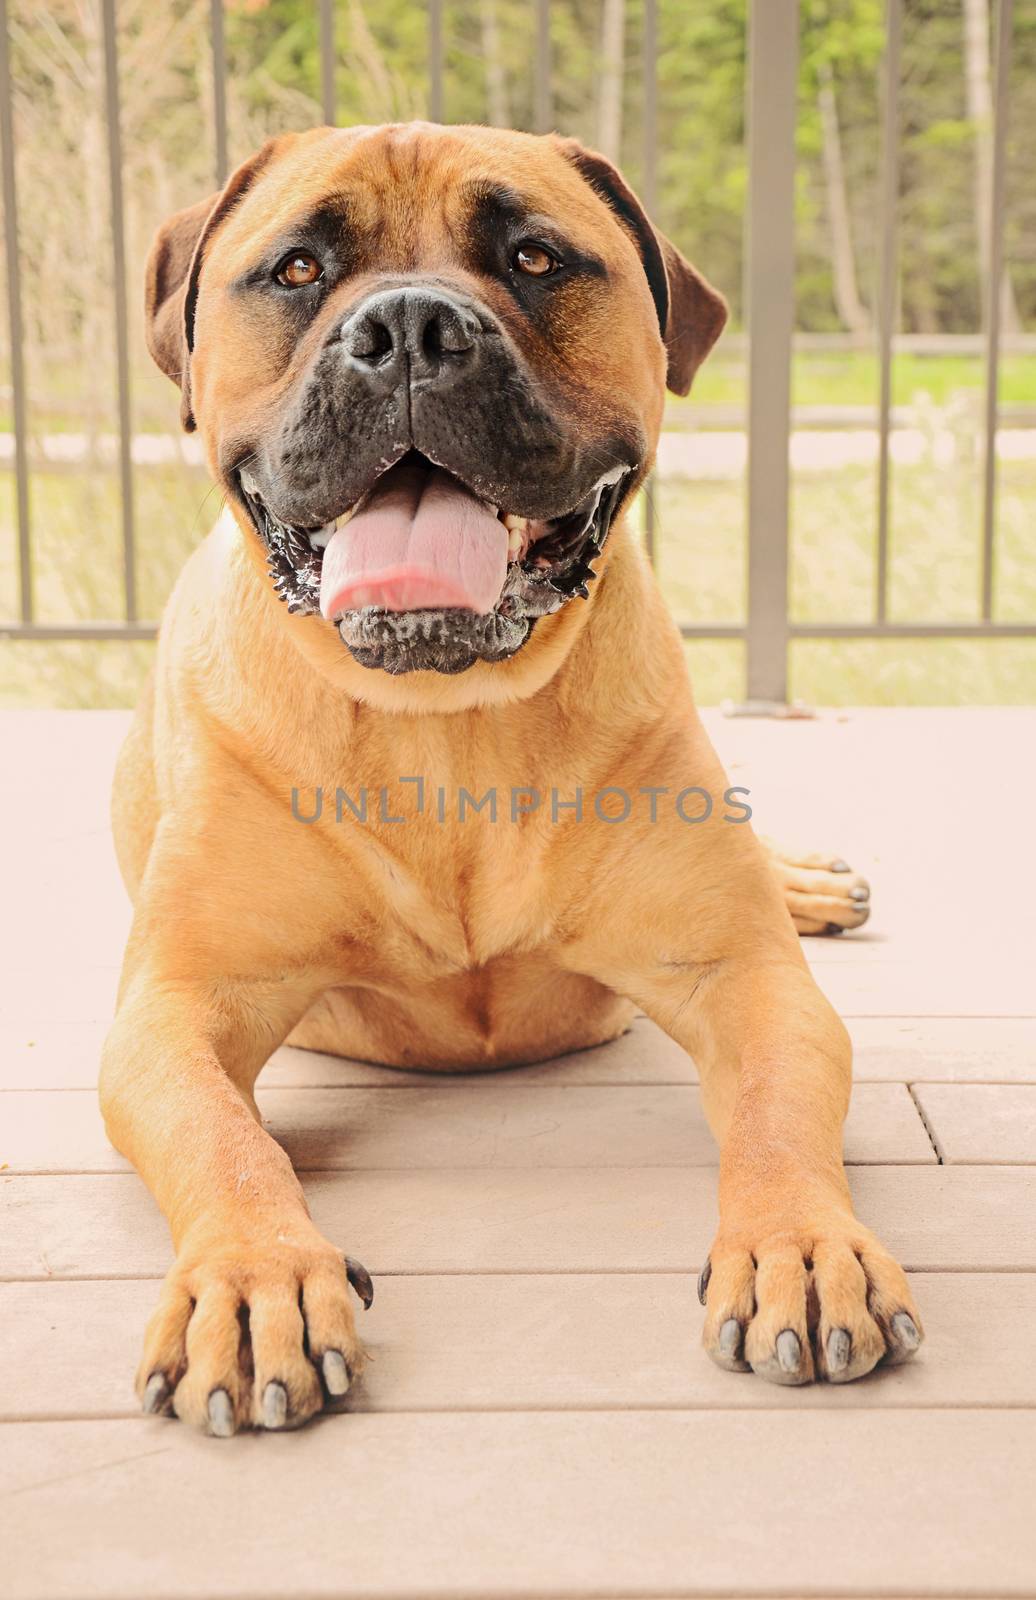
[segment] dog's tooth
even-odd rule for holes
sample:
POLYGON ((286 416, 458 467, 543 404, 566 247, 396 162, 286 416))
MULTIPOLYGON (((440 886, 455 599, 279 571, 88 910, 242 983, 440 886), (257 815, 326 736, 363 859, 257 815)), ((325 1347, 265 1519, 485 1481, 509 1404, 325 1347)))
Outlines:
POLYGON ((521 552, 524 542, 524 537, 522 532, 518 528, 509 532, 508 543, 508 555, 509 559, 516 558, 521 552))
POLYGON ((356 503, 337 517, 332 525, 333 529, 339 529, 345 526, 352 518, 355 514, 357 507, 356 503))
POLYGON ((507 514, 503 519, 505 527, 511 532, 517 530, 524 532, 528 525, 528 519, 524 517, 511 514, 507 514))

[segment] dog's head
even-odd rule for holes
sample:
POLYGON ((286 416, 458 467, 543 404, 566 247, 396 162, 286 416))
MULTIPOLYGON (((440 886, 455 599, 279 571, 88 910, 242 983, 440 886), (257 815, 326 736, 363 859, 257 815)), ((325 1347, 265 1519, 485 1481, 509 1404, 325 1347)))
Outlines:
POLYGON ((571 141, 482 128, 414 124, 294 134, 272 141, 234 173, 222 193, 170 219, 154 241, 147 279, 148 344, 159 366, 181 385, 183 425, 202 430, 211 464, 290 613, 322 617, 314 626, 339 638, 358 664, 393 674, 430 670, 448 675, 511 658, 554 616, 588 596, 611 523, 651 465, 667 385, 682 394, 724 325, 725 303, 651 223, 613 165, 571 141))

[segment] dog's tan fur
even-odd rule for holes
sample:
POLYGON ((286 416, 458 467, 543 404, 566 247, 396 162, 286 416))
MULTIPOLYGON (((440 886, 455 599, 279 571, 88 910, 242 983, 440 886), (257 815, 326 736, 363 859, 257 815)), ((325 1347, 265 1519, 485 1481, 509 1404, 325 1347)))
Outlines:
MULTIPOLYGON (((148 1332, 139 1381, 149 1400, 203 1426, 211 1423, 210 1395, 225 1389, 234 1425, 272 1421, 262 1398, 272 1381, 287 1390, 287 1420, 304 1420, 324 1403, 320 1357, 337 1349, 354 1371, 362 1361, 340 1251, 316 1232, 289 1160, 258 1122, 252 1088, 266 1059, 283 1040, 372 1061, 445 1070, 533 1061, 617 1037, 638 1005, 695 1056, 721 1156, 719 1233, 713 1245, 704 1343, 719 1362, 792 1382, 825 1375, 830 1331, 847 1329, 852 1353, 841 1379, 903 1354, 890 1321, 902 1309, 920 1323, 902 1271, 853 1215, 839 1152, 851 1074, 846 1031, 809 976, 784 895, 807 928, 861 921, 866 911, 847 894, 860 881, 819 860, 781 867, 783 884, 748 826, 722 821, 727 781, 693 708, 680 638, 627 528, 614 526, 589 596, 544 619, 513 658, 446 678, 423 672, 396 678, 357 665, 321 617, 289 617, 271 590, 256 534, 237 505, 188 563, 165 614, 155 673, 117 768, 113 810, 120 863, 136 907, 115 1020, 104 1054, 101 1096, 110 1137, 140 1171, 168 1218, 178 1254, 148 1332), (430 820, 403 774, 425 774, 449 794, 533 789, 588 796, 582 822, 554 822, 547 803, 518 817, 430 820), (662 805, 653 824, 644 805, 619 827, 599 818, 589 797, 608 786, 681 790, 693 783, 720 799, 708 821, 690 827, 662 805), (390 824, 372 803, 367 823, 294 820, 290 796, 377 793, 391 784, 390 824), (774 1340, 786 1328, 798 1334, 802 1359, 793 1373, 779 1367, 774 1340), (734 1318, 748 1331, 736 1349, 719 1331, 734 1318)), ((415 263, 459 274, 446 224, 456 177, 472 159, 534 191, 607 254, 609 281, 573 325, 565 357, 598 409, 632 404, 656 440, 667 360, 634 238, 554 142, 519 135, 394 129, 355 143, 326 131, 277 143, 239 198, 205 230, 203 283, 184 407, 215 459, 224 432, 256 430, 289 379, 275 329, 257 332, 222 291, 263 231, 332 185, 346 162, 380 199, 415 263), (419 222, 399 173, 408 160, 424 185, 419 222)), ((151 277, 151 342, 166 370, 177 370, 182 291, 208 206, 174 220, 158 239, 151 277)), ((693 329, 673 326, 668 362, 693 367, 693 329)))

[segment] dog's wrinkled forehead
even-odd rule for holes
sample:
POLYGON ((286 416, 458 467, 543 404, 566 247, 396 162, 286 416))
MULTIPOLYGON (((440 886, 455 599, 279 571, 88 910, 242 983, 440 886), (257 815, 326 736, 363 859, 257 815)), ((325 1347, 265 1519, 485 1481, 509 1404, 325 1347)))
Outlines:
POLYGON ((560 227, 574 247, 605 254, 613 270, 628 273, 635 283, 643 274, 635 244, 556 144, 535 136, 500 130, 450 128, 418 123, 384 127, 323 130, 277 142, 256 160, 256 169, 213 237, 207 256, 222 277, 246 272, 260 250, 293 226, 340 223, 344 242, 384 270, 411 270, 468 262, 477 251, 479 227, 489 229, 496 223, 540 222, 560 227))

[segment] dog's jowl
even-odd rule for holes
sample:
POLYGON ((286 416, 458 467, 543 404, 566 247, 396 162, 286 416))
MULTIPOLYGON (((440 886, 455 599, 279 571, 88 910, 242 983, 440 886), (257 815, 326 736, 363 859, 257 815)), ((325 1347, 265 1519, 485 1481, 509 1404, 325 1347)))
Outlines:
POLYGON ((113 799, 118 853, 136 912, 101 1080, 109 1136, 139 1169, 169 1221, 177 1254, 146 1335, 138 1382, 143 1404, 219 1433, 295 1425, 346 1393, 364 1358, 353 1313, 373 1292, 366 1271, 316 1230, 288 1158, 259 1122, 252 1091, 264 1062, 283 1040, 373 1062, 442 1071, 536 1061, 618 1037, 638 1006, 694 1056, 720 1153, 720 1223, 703 1280, 706 1351, 722 1366, 786 1384, 848 1380, 913 1353, 922 1327, 902 1271, 853 1214, 839 1149, 851 1073, 846 1032, 811 979, 796 936, 857 926, 867 915, 867 887, 838 860, 777 857, 759 843, 703 732, 692 703, 680 639, 624 517, 653 460, 666 386, 685 394, 726 319, 722 298, 654 227, 614 167, 569 140, 418 124, 289 135, 266 144, 224 188, 160 228, 149 264, 146 312, 151 353, 180 389, 184 427, 198 430, 229 509, 186 567, 164 617, 155 672, 119 762, 113 799))

